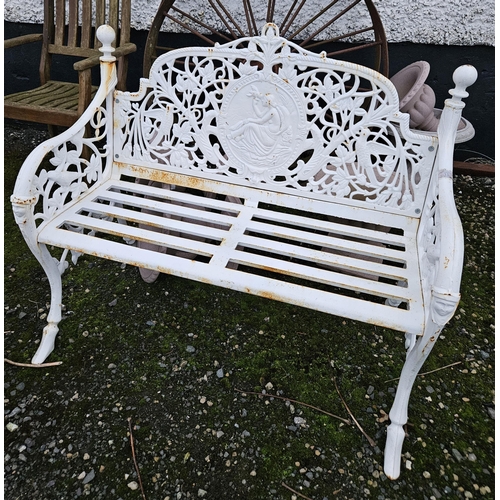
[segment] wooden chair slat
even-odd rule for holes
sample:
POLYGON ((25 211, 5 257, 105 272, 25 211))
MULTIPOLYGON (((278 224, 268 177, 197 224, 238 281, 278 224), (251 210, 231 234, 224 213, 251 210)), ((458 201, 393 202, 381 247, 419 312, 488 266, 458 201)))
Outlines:
POLYGON ((119 32, 119 2, 116 0, 109 0, 108 17, 107 24, 108 24, 115 30, 115 34, 119 32))
POLYGON ((66 18, 65 0, 56 0, 55 29, 55 38, 54 43, 57 45, 64 45, 64 33, 66 18))
POLYGON ((92 35, 92 2, 87 0, 82 1, 82 7, 81 40, 81 45, 83 48, 87 48, 91 47, 92 35))
POLYGON ((61 88, 60 86, 56 86, 51 92, 58 91, 58 97, 55 101, 50 93, 45 93, 42 95, 38 95, 26 96, 23 102, 27 105, 49 108, 73 110, 77 108, 78 102, 78 87, 66 88, 61 88))
MULTIPOLYGON (((36 107, 41 107, 55 111, 59 109, 66 110, 76 110, 78 106, 79 96, 79 88, 78 84, 54 81, 49 81, 47 84, 35 90, 23 92, 6 96, 5 101, 14 101, 22 103, 27 106, 36 107)), ((96 87, 92 87, 92 93, 95 93, 96 87)))
POLYGON ((50 78, 50 56, 48 52, 45 48, 53 41, 55 29, 54 8, 54 0, 46 0, 44 3, 44 15, 43 38, 42 50, 41 55, 39 68, 40 78, 40 82, 43 86, 50 78))
POLYGON ((119 45, 122 45, 130 41, 131 21, 131 6, 129 2, 122 2, 121 9, 121 19, 120 34, 120 38, 119 45))
POLYGON ((76 47, 78 43, 79 10, 79 2, 76 0, 70 0, 69 4, 68 15, 68 36, 67 45, 71 47, 76 47))
MULTIPOLYGON (((104 0, 96 0, 95 5, 95 15, 96 19, 95 24, 97 27, 106 23, 107 22, 106 17, 106 4, 104 0)), ((94 33, 94 47, 99 47, 100 43, 94 33)))

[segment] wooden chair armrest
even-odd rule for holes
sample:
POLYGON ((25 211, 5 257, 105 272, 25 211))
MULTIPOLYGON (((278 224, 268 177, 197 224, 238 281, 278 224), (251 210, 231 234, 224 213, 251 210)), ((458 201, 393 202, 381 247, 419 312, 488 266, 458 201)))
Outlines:
POLYGON ((4 49, 8 49, 28 43, 42 41, 43 37, 43 34, 27 34, 29 35, 24 35, 10 39, 4 41, 4 49))
POLYGON ((136 51, 137 49, 136 45, 133 43, 129 42, 115 49, 113 53, 114 56, 118 58, 124 56, 125 56, 136 51))
MULTIPOLYGON (((99 64, 99 62, 101 55, 97 55, 85 59, 81 61, 76 62, 73 66, 76 71, 82 71, 93 67, 99 64)), ((136 51, 137 49, 136 45, 132 43, 127 43, 115 49, 112 55, 118 58, 127 55, 136 51)))

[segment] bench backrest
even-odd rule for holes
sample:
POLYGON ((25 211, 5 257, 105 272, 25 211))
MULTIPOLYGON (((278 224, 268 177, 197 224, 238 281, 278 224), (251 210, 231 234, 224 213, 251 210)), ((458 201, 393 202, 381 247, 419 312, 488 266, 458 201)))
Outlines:
POLYGON ((362 206, 413 217, 420 216, 432 171, 437 147, 437 138, 413 133, 408 126, 408 115, 400 112, 397 91, 389 80, 371 69, 345 62, 328 59, 325 55, 309 52, 280 37, 276 25, 266 24, 261 36, 242 39, 212 48, 189 48, 173 51, 158 58, 152 67, 149 79, 142 79, 139 93, 116 93, 114 153, 117 162, 149 166, 172 172, 217 179, 224 175, 226 181, 267 190, 362 206))

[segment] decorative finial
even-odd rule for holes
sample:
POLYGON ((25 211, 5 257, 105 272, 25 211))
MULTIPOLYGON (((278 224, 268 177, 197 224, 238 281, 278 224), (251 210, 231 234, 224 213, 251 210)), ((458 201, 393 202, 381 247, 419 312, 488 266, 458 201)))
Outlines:
POLYGON ((453 80, 456 86, 455 88, 450 90, 449 93, 453 96, 453 100, 460 100, 469 96, 465 89, 475 83, 478 75, 477 71, 475 67, 471 65, 464 65, 457 68, 453 74, 453 80))
POLYGON ((279 35, 279 30, 278 26, 274 23, 267 23, 263 26, 262 31, 262 36, 266 36, 269 38, 276 36, 277 38, 279 35))
POLYGON ((104 54, 99 58, 103 61, 114 61, 115 57, 111 54, 116 50, 111 45, 115 39, 115 33, 112 27, 108 25, 102 25, 97 29, 96 36, 103 46, 98 49, 104 54))

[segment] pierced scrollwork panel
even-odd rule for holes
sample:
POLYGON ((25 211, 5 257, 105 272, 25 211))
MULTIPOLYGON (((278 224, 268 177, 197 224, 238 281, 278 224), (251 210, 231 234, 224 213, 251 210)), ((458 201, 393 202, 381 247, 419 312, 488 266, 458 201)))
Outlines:
POLYGON ((85 192, 95 183, 101 180, 109 163, 110 150, 106 143, 106 128, 108 124, 108 111, 103 107, 99 107, 94 113, 88 124, 66 141, 56 145, 49 153, 49 163, 55 168, 41 168, 34 177, 33 184, 34 192, 37 202, 33 220, 42 222, 50 219, 67 204, 72 202, 85 192))
POLYGON ((347 63, 328 60, 323 56, 307 52, 270 31, 258 38, 244 39, 211 49, 187 49, 159 57, 139 94, 117 93, 115 139, 122 161, 141 161, 158 164, 159 168, 185 169, 216 173, 237 178, 242 182, 271 189, 297 189, 321 197, 345 198, 419 214, 421 209, 432 164, 429 138, 404 138, 400 131, 406 122, 398 110, 399 104, 396 92, 390 82, 371 70, 347 63))

